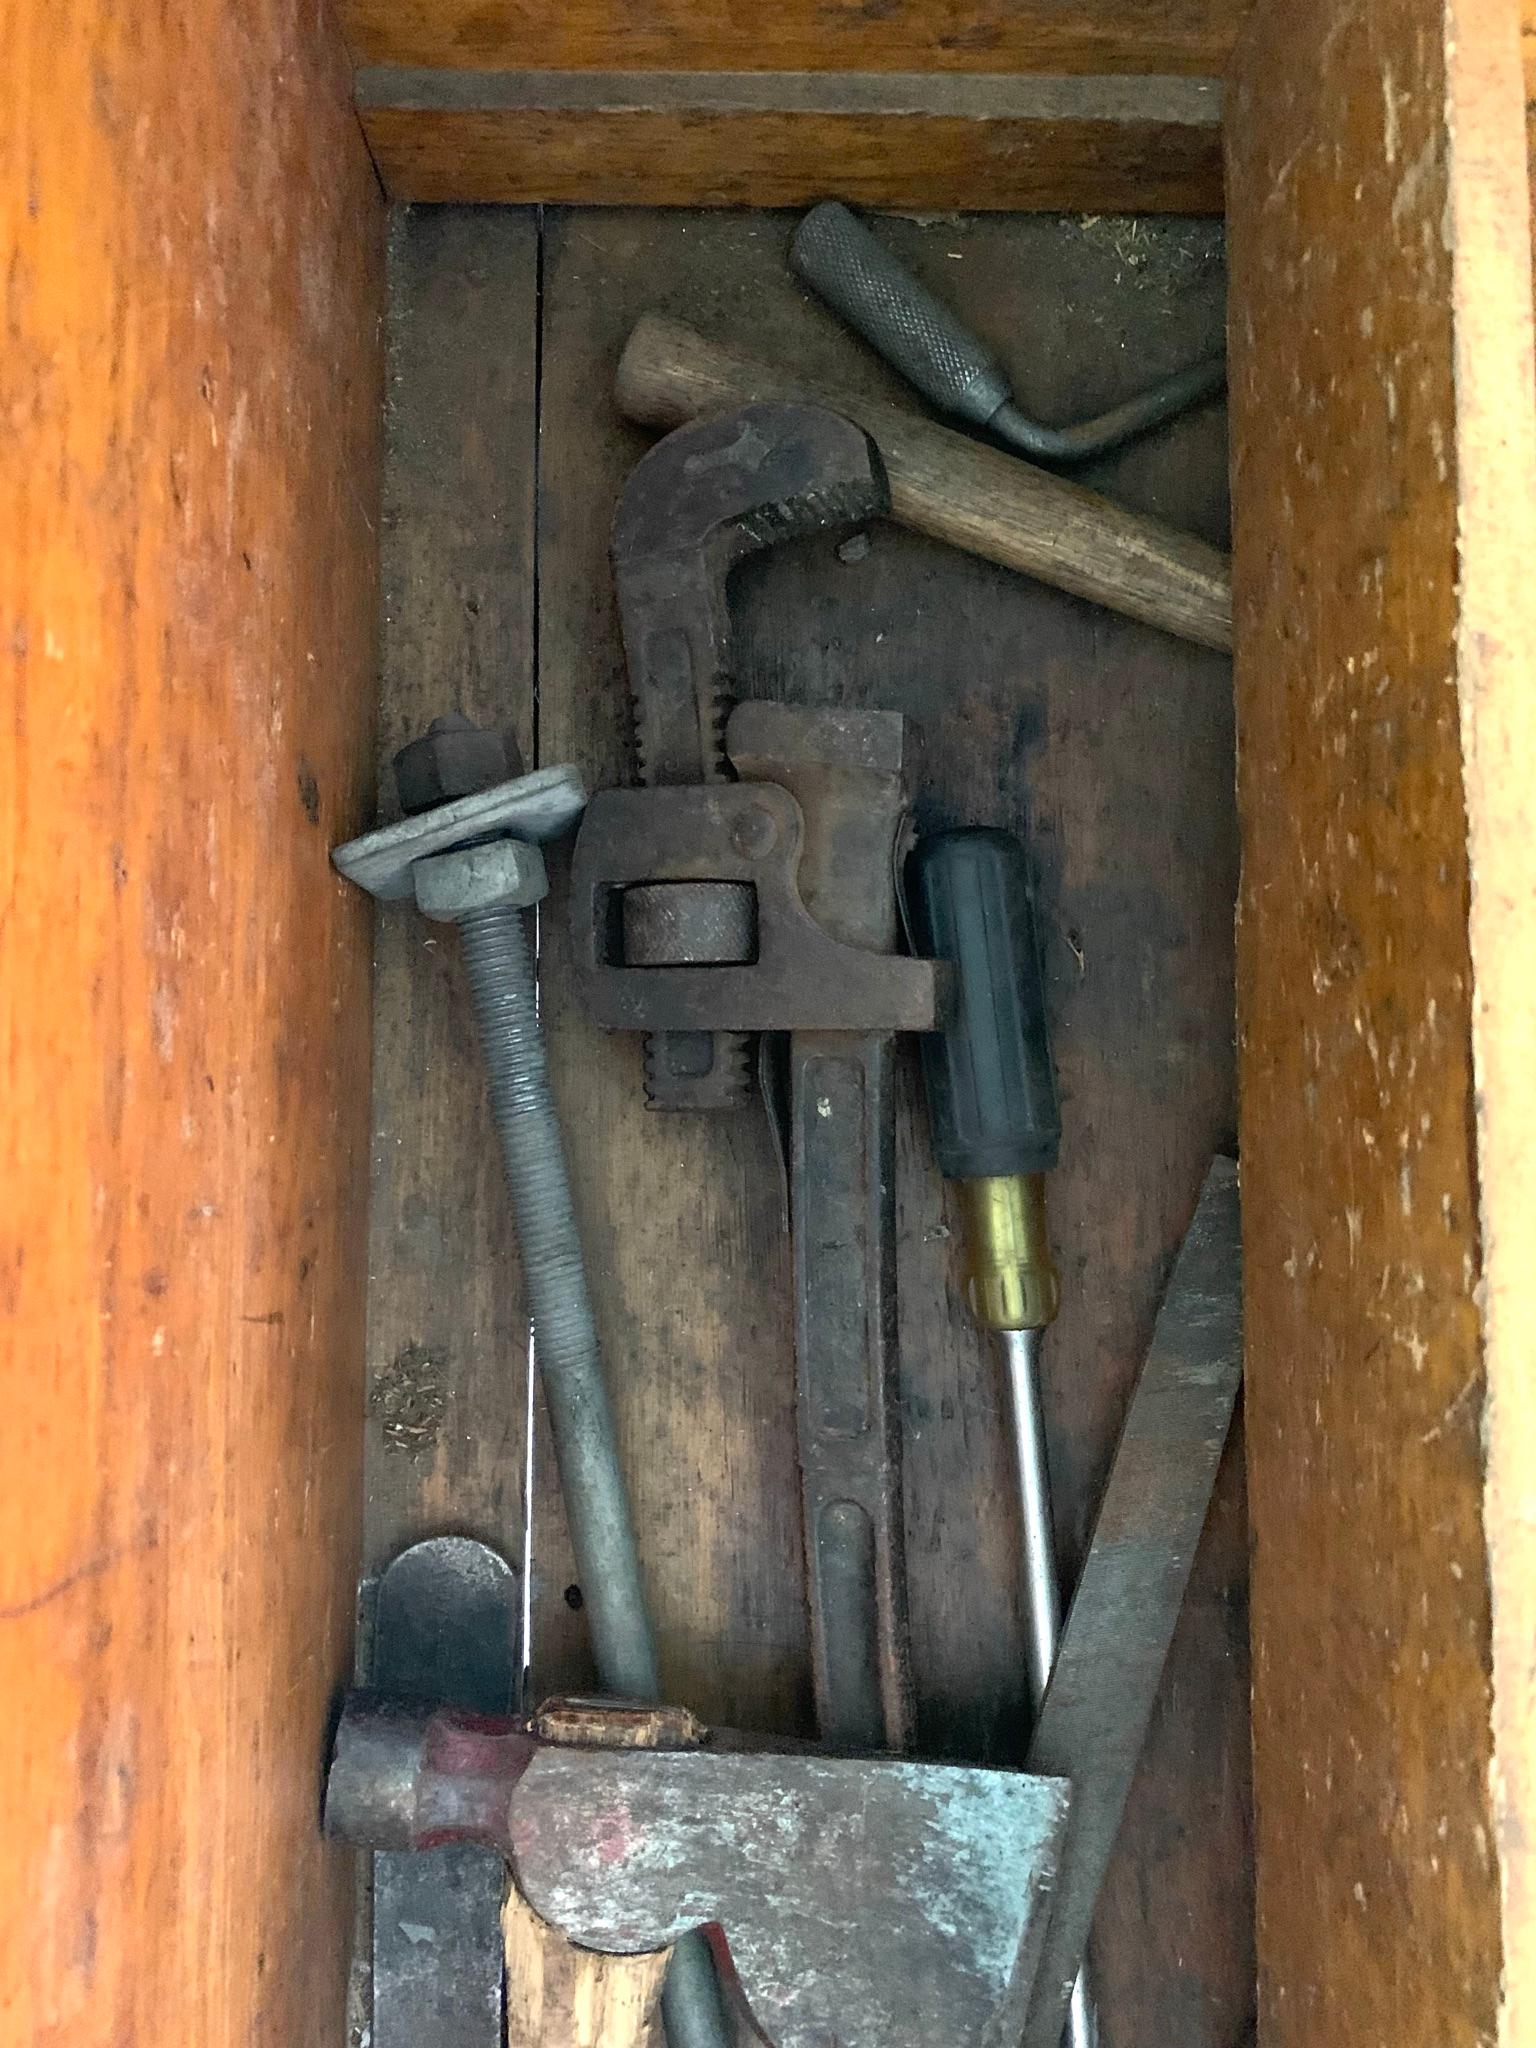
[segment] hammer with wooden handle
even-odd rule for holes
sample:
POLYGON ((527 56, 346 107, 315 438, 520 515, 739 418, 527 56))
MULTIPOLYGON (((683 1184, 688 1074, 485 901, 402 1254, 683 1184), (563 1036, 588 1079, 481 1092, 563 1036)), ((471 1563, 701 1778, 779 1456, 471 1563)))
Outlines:
POLYGON ((881 452, 890 485, 892 517, 918 531, 1199 644, 1231 649, 1230 562, 1219 549, 1080 486, 896 406, 759 361, 671 319, 647 314, 636 324, 618 364, 615 394, 627 417, 666 429, 706 414, 760 401, 817 403, 842 413, 869 432, 881 452))

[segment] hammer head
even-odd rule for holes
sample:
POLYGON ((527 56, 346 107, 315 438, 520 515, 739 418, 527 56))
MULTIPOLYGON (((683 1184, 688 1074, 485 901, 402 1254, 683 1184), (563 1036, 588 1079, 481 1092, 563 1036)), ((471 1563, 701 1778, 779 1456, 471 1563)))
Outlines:
POLYGON ((742 556, 794 537, 861 523, 888 510, 888 488, 878 452, 867 434, 839 414, 810 404, 753 404, 679 428, 659 441, 635 467, 618 502, 611 550, 622 594, 626 578, 647 561, 681 555, 702 558, 719 578, 742 556))
POLYGON ((698 1927, 720 1927, 745 2001, 762 2032, 779 2048, 1012 2048, 1020 2033, 1041 1944, 1069 1798, 1064 1782, 1016 1773, 878 1759, 753 1753, 716 1747, 610 1748, 541 1741, 528 1726, 353 1698, 342 1718, 327 1796, 327 1828, 352 1840, 396 1846, 474 1839, 502 1849, 520 1893, 543 1919, 579 1946, 614 1955, 656 1952, 698 1927))

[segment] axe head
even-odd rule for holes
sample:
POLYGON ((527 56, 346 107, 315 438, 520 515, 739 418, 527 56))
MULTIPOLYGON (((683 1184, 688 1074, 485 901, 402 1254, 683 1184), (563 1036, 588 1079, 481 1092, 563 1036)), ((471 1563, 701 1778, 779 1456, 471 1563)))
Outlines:
POLYGON ((1065 1782, 1015 1773, 916 1763, 797 1755, 564 1749, 540 1748, 522 1775, 510 1808, 510 1852, 516 1884, 537 1913, 579 1945, 615 1955, 656 1950, 696 1927, 719 1927, 752 2018, 776 2048, 1008 2048, 1019 2036, 1041 1943, 1070 1794, 1065 1782))

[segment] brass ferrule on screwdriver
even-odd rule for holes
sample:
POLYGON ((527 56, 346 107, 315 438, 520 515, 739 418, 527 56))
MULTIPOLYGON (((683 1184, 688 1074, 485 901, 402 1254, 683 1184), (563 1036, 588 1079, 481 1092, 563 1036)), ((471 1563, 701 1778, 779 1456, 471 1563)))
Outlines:
POLYGON ((980 1325, 995 1331, 1040 1329, 1056 1318, 1061 1286, 1050 1248, 1042 1173, 989 1176, 958 1181, 956 1187, 963 1214, 962 1253, 969 1306, 980 1325))

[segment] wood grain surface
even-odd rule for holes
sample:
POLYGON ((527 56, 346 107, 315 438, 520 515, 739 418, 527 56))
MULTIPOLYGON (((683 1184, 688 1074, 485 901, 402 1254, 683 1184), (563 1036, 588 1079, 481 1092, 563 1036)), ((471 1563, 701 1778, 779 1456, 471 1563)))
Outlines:
POLYGON ((1349 9, 1264 4, 1239 60, 1230 130, 1240 800, 1245 844, 1239 963, 1246 1255, 1261 2028, 1266 2043, 1440 2048, 1531 2038, 1531 1464, 1530 695, 1532 498, 1530 298, 1515 11, 1439 0, 1373 0, 1349 9))
POLYGON ((358 74, 358 101, 371 148, 392 196, 402 200, 611 205, 805 206, 834 191, 853 203, 934 210, 962 208, 1219 213, 1222 207, 1221 88, 1215 79, 1147 77, 886 77, 874 72, 765 74, 482 72, 384 67, 358 74))
POLYGON ((294 0, 151 9, 9 0, 0 10, 8 109, 0 127, 0 417, 0 672, 3 676, 0 1256, 5 1429, 0 1435, 0 1687, 6 1814, 0 1837, 0 2037, 17 2048, 320 2048, 341 2038, 351 1857, 321 1845, 316 1800, 331 1693, 350 1662, 358 1531, 368 1063, 368 913, 330 873, 328 848, 363 819, 372 741, 382 207, 351 109, 341 51, 294 0))
MULTIPOLYGON (((448 1529, 483 1539, 521 1570, 526 1336, 513 1230, 456 936, 404 903, 377 912, 374 1000, 373 1177, 369 1254, 366 1565, 376 1571, 413 1540, 448 1529)), ((511 733, 531 763, 534 737, 533 558, 537 239, 533 217, 516 211, 439 210, 392 217, 386 439, 381 555, 383 628, 377 802, 379 816, 399 816, 391 764, 394 752, 441 714, 454 710, 511 733)))
MULTIPOLYGON (((1483 1241, 1483 1359, 1487 1380, 1485 1525, 1493 1615, 1493 1807, 1503 1925, 1503 2041, 1536 2040, 1536 1671, 1529 1653, 1536 1631, 1536 1272, 1527 1251, 1536 1234, 1536 904, 1530 851, 1536 842, 1536 691, 1536 619, 1529 570, 1536 553, 1536 355, 1526 254, 1532 225, 1528 146, 1503 22, 1476 19, 1450 39, 1449 118, 1459 146, 1449 211, 1456 248, 1456 463, 1461 564, 1458 640, 1473 952, 1473 1068, 1477 1082, 1477 1172, 1483 1241)), ((1524 93, 1530 99, 1530 41, 1525 40, 1524 93)))
POLYGON ((738 0, 654 0, 640 9, 618 0, 406 0, 341 0, 338 16, 358 63, 520 70, 1016 72, 1219 74, 1229 57, 1249 0, 936 0, 830 0, 789 0, 771 9, 751 9, 738 0))
POLYGON ((671 1949, 630 1956, 607 1955, 569 1943, 533 1910, 512 1882, 508 1887, 502 1914, 508 1996, 507 2048, 547 2048, 555 2041, 563 2048, 637 2048, 664 2040, 656 2015, 671 1949))
POLYGON ((1448 43, 1448 118, 1456 141, 1449 216, 1456 249, 1455 361, 1460 613, 1457 644, 1471 879, 1470 918, 1484 1329, 1486 1483, 1484 1508, 1493 1630, 1494 1819, 1503 1919, 1502 2036, 1509 2043, 1536 2038, 1536 1674, 1529 1649, 1536 1636, 1536 1270, 1527 1252, 1536 1234, 1536 895, 1530 851, 1536 842, 1536 692, 1536 613, 1528 568, 1536 553, 1536 365, 1526 253, 1532 227, 1521 97, 1504 22, 1457 9, 1448 43))
MULTIPOLYGON (((1030 823, 1041 894, 1067 1136, 1051 1196, 1067 1302, 1046 1348, 1047 1395, 1062 1551, 1076 1566, 1165 1277, 1213 1149, 1233 1134, 1231 914, 1236 875, 1229 670, 1225 660, 890 526, 878 527, 863 558, 844 560, 827 544, 795 545, 746 568, 736 591, 742 693, 899 707, 918 723, 921 822, 1030 823)), ((657 1119, 641 1107, 638 1046, 591 1029, 573 1003, 561 929, 547 933, 546 1013, 591 1249, 599 1313, 654 1598, 666 1690, 710 1719, 803 1734, 811 1726, 796 1478, 788 1269, 777 1169, 761 1117, 657 1119)), ((613 415, 607 398, 617 351, 638 312, 656 306, 770 356, 889 397, 895 380, 785 273, 783 218, 629 212, 547 215, 539 457, 539 729, 542 760, 576 759, 597 785, 631 779, 627 704, 605 547, 614 496, 647 439, 613 415)), ((1223 2048, 1241 2037, 1253 2000, 1248 1907, 1244 1520, 1240 1454, 1228 1460, 1099 1920, 1099 1980, 1110 2041, 1223 2048)), ((909 1070, 899 1132, 907 1514, 922 1752, 1018 1761, 1028 1735, 1001 1370, 969 1322, 909 1070)), ((1211 345, 1222 329, 1224 280, 1219 231, 1209 223, 996 219, 887 224, 905 255, 993 339, 1044 417, 1100 406, 1211 345)), ((1226 518, 1223 416, 1213 406, 1093 470, 1095 485, 1220 544, 1226 518)), ((542 1528, 534 1650, 539 1689, 587 1680, 561 1591, 554 1530, 542 1528)))

